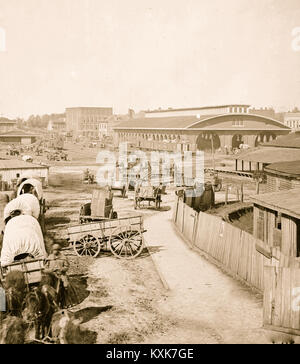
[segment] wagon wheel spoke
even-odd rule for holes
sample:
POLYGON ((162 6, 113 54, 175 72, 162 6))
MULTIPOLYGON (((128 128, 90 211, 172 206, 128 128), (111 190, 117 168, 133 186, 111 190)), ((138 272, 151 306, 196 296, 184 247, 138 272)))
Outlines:
POLYGON ((129 248, 131 256, 134 256, 134 252, 130 244, 129 243, 129 248))
POLYGON ((122 240, 115 240, 115 241, 111 243, 112 248, 116 251, 118 247, 122 244, 122 240), (112 244, 115 242, 117 242, 117 245, 112 244))
POLYGON ((110 242, 110 248, 113 254, 119 258, 126 259, 132 259, 138 256, 142 252, 143 248, 143 242, 142 233, 136 230, 132 230, 131 226, 120 228, 116 232, 110 239, 109 244, 110 242))
POLYGON ((124 247, 124 244, 122 244, 120 250, 119 251, 119 255, 121 255, 124 247))
POLYGON ((79 256, 87 256, 96 257, 99 253, 101 249, 101 245, 99 239, 93 235, 89 234, 84 236, 76 242, 75 242, 73 246, 76 254, 79 256))

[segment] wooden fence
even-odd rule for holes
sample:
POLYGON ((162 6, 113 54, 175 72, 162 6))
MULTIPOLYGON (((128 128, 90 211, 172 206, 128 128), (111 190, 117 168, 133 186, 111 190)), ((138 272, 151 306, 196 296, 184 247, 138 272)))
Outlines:
POLYGON ((264 327, 286 333, 300 335, 300 258, 291 257, 283 254, 278 247, 271 247, 262 241, 224 221, 219 217, 202 212, 198 213, 178 199, 174 207, 173 219, 177 228, 194 248, 201 250, 213 258, 232 275, 240 278, 252 286, 264 293, 264 327))
POLYGON ((291 334, 300 335, 300 268, 287 268, 270 266, 265 268, 265 280, 263 321, 265 329, 266 328, 291 334))
POLYGON ((175 223, 178 229, 191 244, 195 248, 199 249, 215 259, 220 264, 233 275, 242 279, 261 291, 264 289, 264 265, 272 265, 272 252, 265 243, 255 238, 250 234, 239 229, 224 221, 219 217, 202 212, 198 213, 178 199, 173 217, 175 223))

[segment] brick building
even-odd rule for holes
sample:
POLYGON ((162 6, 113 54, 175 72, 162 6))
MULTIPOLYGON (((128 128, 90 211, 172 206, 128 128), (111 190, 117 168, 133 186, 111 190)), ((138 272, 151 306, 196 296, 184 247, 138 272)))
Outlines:
POLYGON ((80 137, 92 139, 99 139, 100 124, 105 124, 109 118, 113 113, 113 109, 109 107, 74 107, 72 108, 66 108, 66 127, 67 131, 72 133, 74 138, 80 137))

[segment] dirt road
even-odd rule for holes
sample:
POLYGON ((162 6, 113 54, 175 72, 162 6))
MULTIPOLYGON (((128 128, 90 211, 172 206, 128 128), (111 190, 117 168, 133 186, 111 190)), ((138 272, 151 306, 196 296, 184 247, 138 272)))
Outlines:
MULTIPOLYGON (((133 211, 133 193, 126 199, 114 197, 114 207, 121 217, 130 214, 142 214, 145 219, 145 227, 149 230, 145 235, 152 256, 168 284, 169 290, 164 288, 152 259, 146 250, 140 257, 132 261, 121 261, 106 253, 102 254, 96 259, 73 258, 72 265, 75 274, 79 270, 83 272, 87 278, 87 288, 90 293, 80 306, 73 308, 79 315, 83 315, 84 326, 97 334, 97 343, 235 343, 256 343, 267 342, 262 326, 262 300, 247 288, 226 275, 195 252, 191 251, 174 229, 171 221, 172 207, 175 197, 174 191, 168 191, 168 195, 163 196, 163 206, 161 211, 149 208, 133 211)), ((63 234, 67 224, 77 222, 79 205, 89 200, 91 191, 85 186, 67 189, 63 186, 53 189, 49 189, 45 195, 51 206, 46 215, 49 228, 58 235, 63 234)))
POLYGON ((176 232, 171 221, 172 211, 167 211, 146 219, 145 225, 148 230, 145 236, 150 249, 157 251, 154 255, 154 259, 162 275, 170 288, 167 300, 160 303, 159 308, 162 313, 178 323, 171 333, 161 336, 154 337, 146 342, 157 343, 258 343, 267 342, 264 331, 261 327, 262 323, 262 303, 261 298, 257 296, 247 288, 226 275, 198 254, 189 249, 176 232))

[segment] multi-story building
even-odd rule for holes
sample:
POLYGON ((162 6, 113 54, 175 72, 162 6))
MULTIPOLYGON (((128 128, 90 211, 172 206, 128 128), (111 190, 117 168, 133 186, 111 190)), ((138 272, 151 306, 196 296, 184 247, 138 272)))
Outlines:
POLYGON ((66 108, 66 124, 67 132, 72 132, 74 138, 80 137, 92 139, 93 138, 98 139, 100 136, 100 125, 107 123, 109 119, 113 114, 113 109, 109 107, 74 107, 72 108, 66 108))
POLYGON ((300 129, 300 112, 288 112, 284 114, 284 124, 292 129, 293 131, 298 130, 300 129))
POLYGON ((62 118, 52 120, 52 119, 49 121, 47 129, 50 131, 58 132, 58 133, 66 131, 66 118, 64 117, 60 117, 62 118))

